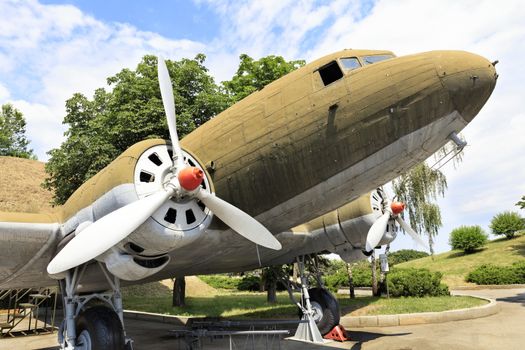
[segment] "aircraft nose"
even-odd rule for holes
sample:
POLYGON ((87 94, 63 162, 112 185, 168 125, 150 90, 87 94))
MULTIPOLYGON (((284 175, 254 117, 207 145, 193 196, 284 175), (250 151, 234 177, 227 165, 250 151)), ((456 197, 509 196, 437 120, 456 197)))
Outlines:
POLYGON ((485 103, 494 89, 498 75, 493 64, 483 57, 472 53, 461 51, 443 51, 438 54, 435 63, 438 74, 443 84, 448 91, 451 99, 456 109, 468 123, 474 118, 485 103))

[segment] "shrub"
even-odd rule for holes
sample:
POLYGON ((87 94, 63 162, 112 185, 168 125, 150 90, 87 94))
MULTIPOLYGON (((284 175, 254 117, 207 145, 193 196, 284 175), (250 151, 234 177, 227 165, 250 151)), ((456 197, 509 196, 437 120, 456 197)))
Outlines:
POLYGON ((513 237, 516 231, 525 229, 525 224, 523 220, 518 213, 509 211, 508 211, 495 215, 491 222, 490 227, 493 233, 497 235, 505 235, 509 239, 513 237))
POLYGON ((450 294, 447 286, 441 283, 442 274, 439 272, 431 272, 426 269, 421 269, 410 268, 406 269, 393 269, 391 273, 388 276, 388 282, 389 292, 391 296, 413 296, 418 297, 448 295, 450 294))
POLYGON ((525 284, 525 261, 521 261, 513 264, 512 267, 514 270, 515 271, 518 283, 523 284, 525 284))
POLYGON ((477 284, 488 285, 492 284, 496 285, 505 284, 512 284, 519 283, 519 280, 517 272, 513 267, 509 266, 498 266, 490 264, 486 264, 480 266, 469 273, 466 278, 466 282, 472 282, 477 284))
POLYGON ((261 281, 260 277, 252 275, 247 275, 242 277, 242 278, 237 285, 237 289, 241 291, 257 291, 261 290, 261 281))
POLYGON ((480 226, 462 226, 455 229, 450 233, 449 243, 453 249, 462 250, 466 253, 472 253, 476 250, 480 248, 487 243, 487 236, 480 226))
POLYGON ((411 249, 403 249, 398 251, 390 253, 388 257, 389 263, 390 266, 394 266, 394 265, 413 260, 429 256, 429 254, 425 252, 411 249))
MULTIPOLYGON (((326 287, 333 292, 335 292, 340 288, 349 287, 348 274, 346 268, 341 268, 334 273, 324 276, 324 282, 326 287)), ((370 266, 364 265, 352 266, 353 283, 355 287, 370 287, 372 283, 371 270, 370 266)))
POLYGON ((214 288, 221 289, 237 289, 238 285, 242 280, 239 278, 233 277, 225 275, 202 275, 197 277, 201 278, 200 279, 209 285, 214 288))

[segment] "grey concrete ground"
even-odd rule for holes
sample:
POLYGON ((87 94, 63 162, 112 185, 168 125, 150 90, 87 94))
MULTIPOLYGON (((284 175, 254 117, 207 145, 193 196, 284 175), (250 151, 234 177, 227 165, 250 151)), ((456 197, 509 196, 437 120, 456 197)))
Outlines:
MULTIPOLYGON (((288 340, 281 340, 280 349, 299 350, 341 348, 355 350, 361 349, 366 350, 381 349, 379 350, 454 349, 476 350, 481 349, 517 349, 525 349, 525 288, 520 289, 460 291, 455 292, 459 294, 477 295, 497 299, 501 306, 501 312, 495 315, 484 318, 436 324, 374 328, 362 328, 348 331, 352 341, 344 343, 334 343, 324 346, 316 346, 288 340)), ((130 336, 135 339, 135 350, 185 349, 184 343, 171 336, 169 331, 177 327, 173 325, 137 320, 127 320, 127 326, 130 336)), ((56 345, 56 333, 47 335, 34 336, 0 340, 0 350, 28 349, 51 350, 57 349, 56 345)), ((203 342, 203 349, 229 349, 228 339, 203 342)), ((242 338, 237 338, 235 349, 243 349, 244 342, 242 338)), ((277 350, 278 346, 274 341, 272 348, 277 350)), ((260 341, 257 349, 264 349, 260 341)))
POLYGON ((350 349, 355 350, 359 349, 368 350, 417 350, 421 349, 430 350, 436 349, 487 350, 501 349, 510 350, 525 350, 525 288, 515 289, 468 290, 456 291, 455 294, 476 295, 496 299, 500 304, 501 310, 498 314, 483 318, 437 324, 402 326, 378 328, 362 328, 357 331, 350 331, 352 339, 358 341, 350 349))

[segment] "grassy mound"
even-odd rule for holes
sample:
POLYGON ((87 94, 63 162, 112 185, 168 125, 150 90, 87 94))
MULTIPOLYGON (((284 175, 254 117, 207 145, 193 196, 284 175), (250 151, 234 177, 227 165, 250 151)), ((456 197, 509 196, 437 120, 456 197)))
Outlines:
POLYGON ((465 282, 465 279, 469 272, 482 265, 487 264, 492 264, 500 266, 511 266, 514 262, 525 261, 525 235, 521 234, 515 238, 510 240, 503 238, 490 241, 481 251, 471 254, 466 254, 461 251, 457 250, 435 255, 433 260, 429 257, 422 258, 397 265, 402 268, 408 267, 419 268, 426 268, 432 271, 440 271, 443 275, 443 282, 447 284, 450 288, 461 286, 474 286, 474 284, 465 282))

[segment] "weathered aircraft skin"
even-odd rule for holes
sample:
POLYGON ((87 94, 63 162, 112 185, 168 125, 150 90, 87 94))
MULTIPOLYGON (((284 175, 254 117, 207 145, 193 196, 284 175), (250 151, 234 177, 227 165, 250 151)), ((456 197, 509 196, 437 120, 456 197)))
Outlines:
MULTIPOLYGON (((259 247, 237 236, 215 217, 205 232, 185 242, 176 241, 170 249, 171 262, 150 280, 180 275, 244 270, 270 264, 289 261, 298 255, 326 250, 341 253, 361 249, 364 243, 355 220, 372 214, 368 192, 392 179, 428 157, 446 143, 450 133, 459 131, 471 121, 488 99, 495 85, 497 75, 492 64, 481 56, 461 51, 434 51, 389 59, 365 66, 362 57, 370 55, 393 55, 390 51, 345 50, 321 58, 289 74, 247 97, 195 130, 181 141, 181 145, 207 172, 211 188, 221 197, 254 217, 275 234, 284 247, 280 252, 259 247), (320 71, 334 62, 341 67, 341 58, 357 57, 363 67, 347 71, 338 79, 325 86, 320 71)), ((170 147, 165 141, 156 139, 137 143, 83 185, 52 215, 0 213, 0 289, 52 284, 45 271, 46 265, 79 224, 85 221, 93 221, 139 198, 136 189, 136 168, 139 157, 154 146, 170 147), (33 243, 25 248, 4 243, 24 236, 33 243), (17 263, 5 264, 9 258, 17 263)), ((137 229, 135 237, 145 237, 153 230, 168 231, 165 227, 152 220, 137 229)), ((87 268, 84 286, 86 290, 100 288, 100 274, 87 268)))

